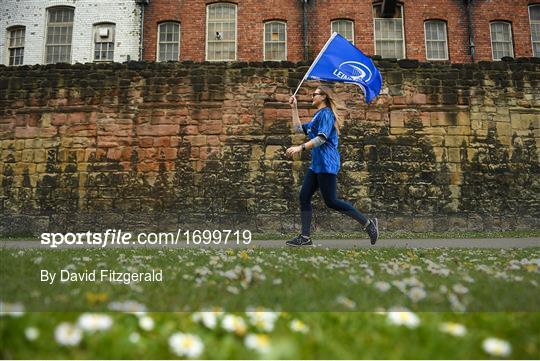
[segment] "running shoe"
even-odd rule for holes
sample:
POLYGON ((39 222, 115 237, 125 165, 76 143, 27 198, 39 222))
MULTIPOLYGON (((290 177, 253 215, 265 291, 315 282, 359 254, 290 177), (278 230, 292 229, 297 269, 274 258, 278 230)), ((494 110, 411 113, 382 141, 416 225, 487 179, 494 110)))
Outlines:
POLYGON ((378 239, 379 233, 378 226, 378 222, 377 218, 373 218, 365 229, 370 238, 371 245, 375 245, 378 239))
POLYGON ((307 246, 313 245, 313 243, 309 237, 307 237, 307 238, 301 235, 299 235, 292 240, 286 241, 286 245, 294 247, 307 246))

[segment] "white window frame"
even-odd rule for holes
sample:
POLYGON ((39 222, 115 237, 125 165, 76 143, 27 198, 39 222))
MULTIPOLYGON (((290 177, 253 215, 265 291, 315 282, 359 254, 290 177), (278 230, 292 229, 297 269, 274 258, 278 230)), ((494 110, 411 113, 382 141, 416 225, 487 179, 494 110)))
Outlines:
MULTIPOLYGON (((533 21, 531 15, 531 8, 535 7, 536 8, 540 9, 540 4, 532 4, 528 6, 528 8, 529 20, 531 32, 531 36, 532 56, 535 57, 540 57, 540 52, 537 54, 534 53, 535 48, 534 46, 535 42, 533 38, 532 29, 533 21)), ((534 23, 538 23, 540 26, 540 20, 535 20, 534 23)), ((539 47, 540 45, 540 39, 535 43, 539 43, 539 47)))
POLYGON ((7 54, 7 59, 6 64, 9 66, 19 66, 24 65, 24 54, 26 38, 26 26, 20 25, 15 25, 7 28, 6 31, 7 38, 6 42, 7 54), (10 64, 11 56, 11 49, 20 49, 22 48, 22 60, 21 64, 10 64), (22 42, 22 46, 11 46, 11 37, 13 32, 18 31, 23 30, 22 42))
POLYGON ((206 5, 206 17, 205 40, 205 60, 213 62, 220 62, 237 61, 238 55, 238 38, 237 34, 238 20, 238 8, 237 4, 225 2, 219 2, 206 5), (209 45, 208 32, 209 16, 210 10, 209 12, 210 7, 217 5, 229 5, 234 7, 235 18, 234 35, 234 42, 235 46, 234 59, 215 59, 209 60, 208 57, 209 45))
POLYGON ((351 24, 352 34, 352 40, 349 40, 354 46, 355 42, 355 22, 351 20, 347 19, 336 19, 331 21, 331 27, 330 31, 331 35, 334 31, 333 28, 335 23, 342 22, 347 22, 351 24))
POLYGON ((62 9, 71 9, 73 12, 73 19, 71 23, 71 41, 69 45, 70 49, 68 63, 72 63, 73 55, 73 34, 75 19, 75 8, 71 6, 65 6, 63 5, 59 6, 53 6, 46 8, 46 16, 45 23, 46 21, 45 30, 45 36, 44 40, 45 44, 43 64, 55 64, 53 63, 48 63, 47 54, 49 45, 47 40, 49 33, 49 19, 51 10, 62 9))
POLYGON ((512 25, 511 22, 507 21, 498 20, 496 21, 492 21, 489 23, 490 35, 490 44, 492 52, 492 59, 495 61, 499 61, 502 59, 496 59, 494 55, 493 38, 492 29, 492 25, 497 23, 501 23, 509 25, 510 35, 510 47, 511 53, 510 57, 514 58, 514 50, 512 25))
POLYGON ((156 61, 158 62, 173 61, 171 60, 160 60, 160 41, 161 25, 168 24, 174 24, 178 26, 178 56, 176 60, 174 61, 180 61, 180 56, 181 56, 180 52, 181 46, 181 26, 180 22, 176 21, 164 21, 157 24, 158 26, 157 38, 156 45, 156 61))
MULTIPOLYGON (((263 57, 264 61, 287 61, 288 57, 288 50, 287 41, 288 37, 287 28, 287 22, 278 20, 272 20, 264 22, 263 27, 263 57), (284 24, 285 34, 285 42, 284 40, 285 48, 285 55, 284 59, 277 60, 271 59, 267 59, 266 56, 266 25, 270 25, 274 23, 284 24)), ((268 41, 271 42, 271 40, 268 41)), ((278 42, 281 43, 281 41, 278 42)))
POLYGON ((446 21, 433 19, 434 20, 428 20, 424 21, 424 34, 425 42, 426 60, 435 61, 445 61, 449 60, 449 54, 448 33, 448 29, 446 21), (430 58, 428 52, 427 26, 428 23, 441 23, 444 25, 445 39, 446 58, 430 58))
MULTIPOLYGON (((100 63, 114 62, 114 58, 116 45, 115 47, 116 39, 116 25, 115 23, 107 22, 103 22, 99 23, 93 24, 93 31, 92 35, 93 35, 92 41, 93 39, 92 60, 93 62, 100 63), (97 29, 101 26, 105 26, 109 28, 113 27, 112 28, 112 35, 113 51, 112 49, 113 55, 113 59, 109 60, 110 59, 103 60, 99 59, 98 61, 95 57, 96 45, 97 44, 96 39, 96 32, 99 30, 97 29)), ((106 42, 99 42, 100 43, 104 43, 106 42)), ((110 43, 111 42, 107 42, 106 43, 110 43)))
MULTIPOLYGON (((401 24, 403 39, 402 37, 403 58, 399 58, 401 59, 405 59, 407 58, 406 51, 406 47, 405 43, 406 43, 404 27, 404 16, 405 18, 404 10, 404 6, 400 4, 395 5, 401 8, 401 24)), ((373 35, 374 45, 375 55, 377 55, 377 48, 376 29, 376 24, 375 26, 376 19, 388 19, 386 18, 377 18, 373 17, 373 35)), ((373 12, 373 8, 378 5, 383 5, 380 3, 374 3, 376 4, 372 4, 371 8, 372 14, 373 12)))

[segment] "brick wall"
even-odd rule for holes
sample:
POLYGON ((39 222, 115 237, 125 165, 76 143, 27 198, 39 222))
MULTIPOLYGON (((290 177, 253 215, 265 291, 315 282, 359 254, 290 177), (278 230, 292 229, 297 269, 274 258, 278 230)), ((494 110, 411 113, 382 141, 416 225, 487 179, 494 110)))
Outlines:
MULTIPOLYGON (((110 228, 163 230, 180 228, 233 227, 289 232, 298 226, 298 193, 310 156, 291 160, 285 157, 286 147, 306 141, 304 136, 291 134, 288 96, 307 69, 307 64, 243 63, 225 64, 175 63, 130 63, 124 64, 89 64, 12 67, 0 66, 0 235, 56 230, 67 231, 110 228)), ((380 216, 383 229, 415 230, 539 228, 540 212, 540 166, 539 162, 540 124, 540 63, 537 58, 476 64, 434 65, 409 60, 376 62, 385 79, 383 94, 368 106, 363 103, 360 90, 351 84, 338 84, 335 88, 346 108, 340 143, 342 167, 338 180, 338 194, 370 216, 380 216)), ((358 230, 358 225, 339 213, 328 211, 318 195, 314 202, 316 227, 331 230, 358 230)), ((305 84, 299 94, 300 117, 306 122, 315 113, 309 102, 316 83, 305 84)))
MULTIPOLYGON (((406 49, 406 58, 426 61, 424 25, 425 20, 442 20, 447 22, 449 55, 451 63, 466 63, 471 61, 469 52, 467 15, 464 0, 403 0, 398 3, 403 5, 406 49)), ((272 19, 287 21, 288 31, 288 61, 303 61, 302 4, 301 0, 275 0, 262 2, 254 0, 231 1, 238 5, 238 61, 263 61, 263 22, 272 19)), ((156 60, 156 47, 157 25, 160 21, 172 20, 180 22, 182 31, 180 60, 205 61, 206 4, 217 1, 175 0, 153 0, 148 8, 145 18, 145 45, 144 60, 156 60)), ((373 1, 341 0, 310 0, 308 4, 308 40, 311 59, 318 53, 330 35, 332 20, 345 19, 354 21, 355 45, 367 54, 374 55, 374 31, 372 9, 373 1)), ((540 4, 539 0, 474 0, 472 4, 472 20, 476 45, 476 60, 492 61, 489 23, 494 20, 506 20, 512 23, 515 58, 532 56, 531 33, 528 11, 528 4, 540 4)))
MULTIPOLYGON (((237 6, 237 60, 263 60, 263 36, 264 22, 270 20, 281 20, 287 22, 288 48, 288 61, 299 61, 303 59, 302 30, 302 20, 301 3, 294 1, 271 0, 262 2, 257 0, 230 1, 237 6)), ((165 21, 176 21, 180 23, 181 31, 180 60, 204 61, 206 57, 205 31, 206 27, 206 5, 216 1, 204 0, 164 0, 153 2, 146 9, 144 27, 144 60, 156 61, 157 49, 156 41, 158 24, 165 21)))
POLYGON ((475 37, 477 57, 478 60, 492 60, 492 53, 490 35, 490 22, 495 21, 505 21, 511 23, 512 29, 512 37, 515 56, 532 56, 531 31, 529 17, 528 5, 535 4, 540 4, 540 2, 535 0, 505 1, 484 0, 482 1, 477 1, 473 8, 473 19, 475 26, 475 37))
POLYGON ((0 64, 9 64, 9 56, 7 46, 7 28, 14 26, 25 26, 24 65, 45 64, 45 40, 47 17, 47 8, 54 6, 69 6, 74 8, 74 15, 71 63, 79 62, 84 63, 93 61, 94 40, 93 35, 93 25, 102 22, 115 23, 115 42, 114 61, 123 62, 129 59, 136 61, 139 57, 139 45, 141 16, 140 9, 133 0, 118 0, 114 1, 96 0, 0 0, 0 64))

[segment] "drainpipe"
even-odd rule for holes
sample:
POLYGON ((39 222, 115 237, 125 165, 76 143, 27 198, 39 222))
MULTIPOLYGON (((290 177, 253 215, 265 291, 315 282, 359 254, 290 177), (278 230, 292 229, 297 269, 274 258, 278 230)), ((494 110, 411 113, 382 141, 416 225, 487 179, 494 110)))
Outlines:
POLYGON ((308 61, 309 52, 308 49, 308 27, 307 10, 307 6, 308 0, 302 0, 303 2, 303 29, 304 49, 304 61, 308 61))
POLYGON ((468 25, 468 34, 469 50, 471 58, 472 63, 476 62, 475 61, 475 53, 474 34, 474 30, 472 20, 472 4, 473 0, 465 0, 466 13, 468 25))
POLYGON ((144 39, 144 16, 145 6, 149 4, 150 0, 136 0, 136 3, 141 7, 140 20, 140 28, 139 49, 139 61, 143 61, 144 39))

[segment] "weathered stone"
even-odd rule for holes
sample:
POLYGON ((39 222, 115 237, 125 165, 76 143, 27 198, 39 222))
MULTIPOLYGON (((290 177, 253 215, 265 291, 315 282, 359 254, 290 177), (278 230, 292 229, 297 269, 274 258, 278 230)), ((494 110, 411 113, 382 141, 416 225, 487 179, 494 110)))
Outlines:
MULTIPOLYGON (((131 64, 126 67, 108 63, 88 71, 74 66, 33 68, 33 87, 28 87, 23 68, 0 67, 0 83, 15 84, 3 90, 0 113, 0 180, 1 188, 0 217, 19 224, 0 226, 1 232, 17 233, 25 227, 64 230, 68 227, 104 227, 122 223, 134 229, 154 229, 184 226, 249 225, 258 230, 291 230, 298 226, 298 192, 309 161, 309 151, 289 159, 284 149, 308 141, 304 133, 294 133, 288 101, 290 87, 298 84, 310 64, 174 64, 131 64), (34 216, 47 221, 40 226, 30 222, 34 216)), ((538 88, 526 83, 535 79, 539 64, 528 60, 504 68, 504 75, 490 63, 460 67, 405 61, 380 60, 385 91, 366 107, 360 89, 350 84, 335 84, 335 91, 347 107, 339 141, 342 165, 338 187, 345 199, 359 199, 355 204, 367 213, 377 212, 385 229, 417 230, 492 229, 539 227, 540 213, 536 195, 539 188, 538 144, 540 136, 538 88)), ((344 216, 327 209, 319 197, 314 198, 314 229, 354 230, 354 222, 344 222, 344 216)), ((310 97, 316 83, 303 85, 297 97, 301 122, 308 122, 315 113, 310 97)))

